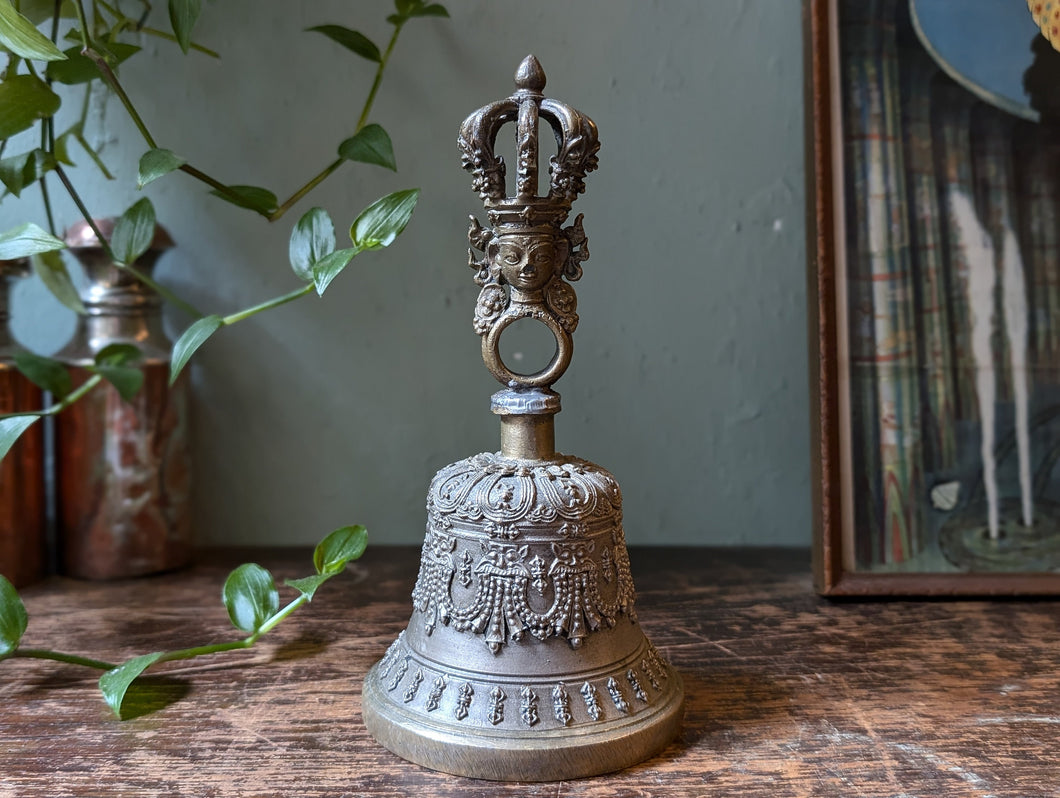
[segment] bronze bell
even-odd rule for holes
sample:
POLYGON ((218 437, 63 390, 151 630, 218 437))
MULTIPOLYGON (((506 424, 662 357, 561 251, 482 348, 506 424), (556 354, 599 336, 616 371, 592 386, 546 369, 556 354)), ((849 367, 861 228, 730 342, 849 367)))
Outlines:
POLYGON ((501 452, 479 454, 443 468, 432 480, 427 499, 427 526, 411 621, 365 678, 362 711, 368 731, 390 751, 429 768, 477 778, 540 781, 576 778, 612 771, 637 763, 662 749, 678 731, 684 693, 680 677, 648 641, 636 620, 634 588, 623 530, 620 488, 611 474, 593 463, 554 451, 554 419, 561 397, 551 389, 570 363, 578 318, 572 282, 579 279, 589 252, 580 214, 569 227, 562 227, 588 173, 597 167, 597 127, 587 116, 542 94, 546 76, 532 54, 518 66, 514 95, 479 109, 463 121, 458 140, 463 162, 488 213, 488 228, 471 218, 469 260, 481 289, 473 318, 487 368, 506 387, 492 396, 491 410, 501 418, 501 452), (497 344, 505 328, 524 317, 544 323, 556 338, 556 352, 547 367, 529 376, 514 372, 502 361, 497 344), (517 123, 516 195, 506 196, 504 161, 494 153, 499 128, 509 122, 517 123), (538 197, 538 119, 553 129, 559 152, 550 160, 548 196, 538 197))

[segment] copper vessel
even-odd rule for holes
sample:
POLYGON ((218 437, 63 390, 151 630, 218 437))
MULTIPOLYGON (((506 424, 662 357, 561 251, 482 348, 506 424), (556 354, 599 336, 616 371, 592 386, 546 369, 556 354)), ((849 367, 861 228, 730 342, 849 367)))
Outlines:
POLYGON ((585 115, 542 94, 546 76, 531 55, 518 68, 514 95, 476 111, 464 121, 457 144, 488 214, 488 227, 471 221, 469 261, 481 290, 473 319, 486 366, 504 387, 491 398, 491 411, 500 416, 501 450, 464 459, 439 471, 428 490, 426 534, 410 623, 364 680, 363 711, 366 728, 383 745, 406 759, 444 772, 497 780, 544 781, 582 777, 624 768, 659 752, 679 729, 683 698, 682 680, 645 636, 634 609, 636 598, 622 524, 622 496, 614 477, 598 465, 554 450, 554 415, 560 411, 560 396, 550 388, 570 365, 578 318, 573 287, 589 254, 581 217, 562 227, 588 173, 597 167, 597 126, 585 115), (498 343, 507 327, 526 318, 545 324, 557 341, 552 361, 537 373, 520 375, 503 362, 498 343), (515 195, 506 196, 504 161, 494 155, 498 130, 509 121, 517 127, 515 195), (549 164, 547 196, 538 196, 538 120, 554 131, 559 151, 549 164))
MULTIPOLYGON (((60 567, 64 574, 87 579, 114 579, 170 570, 189 564, 192 553, 187 385, 183 377, 169 388, 168 381, 171 344, 161 328, 161 297, 109 259, 90 227, 82 221, 67 230, 66 243, 83 267, 89 284, 81 296, 87 311, 79 320, 72 340, 55 356, 70 366, 75 388, 91 375, 85 368, 102 348, 114 343, 133 343, 142 353, 143 388, 129 402, 123 400, 115 388, 105 383, 59 414, 56 421, 56 470, 60 567)), ((148 273, 162 252, 173 245, 168 235, 159 227, 150 248, 134 265, 148 273)), ((100 231, 109 238, 114 220, 98 220, 100 231)))
MULTIPOLYGON (((47 512, 44 459, 44 425, 38 422, 24 432, 0 463, 0 573, 19 588, 43 577, 47 569, 46 537, 47 533, 47 512)), ((14 281, 30 274, 29 260, 25 259, 0 261, 0 414, 39 410, 43 405, 42 391, 15 369, 12 359, 19 348, 9 327, 10 289, 14 281)))

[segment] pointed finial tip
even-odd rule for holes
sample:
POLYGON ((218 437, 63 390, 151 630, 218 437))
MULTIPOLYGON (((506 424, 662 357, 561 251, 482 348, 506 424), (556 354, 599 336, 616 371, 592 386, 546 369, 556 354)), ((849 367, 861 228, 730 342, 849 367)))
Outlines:
POLYGON ((542 91, 546 84, 546 77, 539 60, 531 53, 521 62, 515 74, 515 83, 517 88, 538 92, 542 91))

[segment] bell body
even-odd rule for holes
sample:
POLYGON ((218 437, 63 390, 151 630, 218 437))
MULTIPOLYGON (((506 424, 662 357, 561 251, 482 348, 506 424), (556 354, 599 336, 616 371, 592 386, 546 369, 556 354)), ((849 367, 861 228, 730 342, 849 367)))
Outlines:
MULTIPOLYGON (((47 569, 46 535, 47 522, 44 458, 44 426, 39 421, 24 432, 0 463, 0 572, 18 588, 43 578, 47 569)), ((8 326, 9 286, 13 280, 29 273, 26 261, 0 261, 0 414, 39 410, 43 405, 42 392, 13 367, 13 357, 18 348, 8 326)))
MULTIPOLYGON (((58 537, 61 568, 64 574, 80 578, 109 579, 136 576, 178 568, 191 562, 192 548, 187 384, 182 377, 171 388, 168 383, 171 344, 162 331, 159 296, 110 262, 84 227, 71 228, 66 241, 84 267, 90 284, 82 297, 88 313, 80 317, 73 338, 55 357, 69 365, 75 388, 91 376, 85 368, 102 348, 114 343, 133 343, 144 355, 138 366, 144 373, 143 388, 127 403, 110 384, 103 384, 56 416, 56 465, 58 537)), ((155 244, 135 265, 146 271, 170 241, 157 235, 155 244)))
POLYGON ((436 474, 427 497, 428 521, 411 622, 364 681, 364 723, 376 739, 402 757, 434 769, 478 778, 535 781, 575 778, 617 770, 640 761, 661 750, 675 735, 681 718, 682 681, 648 641, 636 620, 634 589, 621 521, 621 492, 609 472, 585 460, 556 454, 544 459, 527 460, 483 453, 449 466, 436 474))
POLYGON ((578 319, 575 283, 589 254, 581 215, 564 228, 572 203, 584 189, 584 176, 597 168, 598 135, 593 120, 563 103, 544 96, 545 74, 532 54, 518 66, 513 95, 475 111, 463 122, 458 139, 463 164, 487 210, 488 227, 470 218, 468 261, 480 290, 473 319, 485 366, 504 388, 491 397, 491 411, 501 418, 501 452, 476 455, 440 470, 432 482, 427 498, 427 528, 410 623, 364 680, 363 713, 368 731, 392 752, 427 767, 470 777, 517 781, 547 781, 592 776, 636 764, 661 750, 675 735, 682 715, 682 681, 645 636, 637 620, 634 588, 622 524, 622 495, 613 475, 593 463, 555 452, 554 416, 560 411, 560 396, 550 389, 570 365, 578 319), (556 352, 548 365, 532 375, 513 371, 503 361, 498 343, 506 328, 524 319, 543 324, 555 336, 556 352), (506 163, 494 151, 499 129, 510 122, 516 127, 515 194, 506 194, 506 163), (548 160, 548 191, 539 197, 538 122, 555 136, 558 153, 548 160))

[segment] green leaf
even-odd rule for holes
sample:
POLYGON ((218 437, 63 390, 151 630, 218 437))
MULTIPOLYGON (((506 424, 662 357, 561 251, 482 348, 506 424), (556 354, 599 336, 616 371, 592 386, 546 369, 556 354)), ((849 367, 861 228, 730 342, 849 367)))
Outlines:
POLYGON ((347 139, 340 144, 338 150, 339 156, 348 160, 378 165, 396 171, 396 162, 390 137, 382 127, 376 124, 370 124, 363 128, 352 137, 347 139))
POLYGON ((134 363, 142 358, 142 351, 133 344, 123 343, 113 343, 102 348, 95 356, 94 360, 96 365, 106 365, 121 366, 134 363))
POLYGON ((65 58, 64 54, 45 36, 39 32, 31 21, 19 13, 9 0, 0 0, 0 44, 22 58, 47 61, 57 61, 65 58))
POLYGON ((105 701, 117 717, 121 718, 121 706, 127 691, 133 681, 163 656, 164 652, 156 652, 136 657, 105 673, 101 676, 98 683, 105 701))
POLYGON ((174 383, 190 359, 206 340, 224 324, 223 318, 215 314, 201 318, 188 327, 173 346, 170 374, 170 386, 174 383))
MULTIPOLYGON (((45 22, 51 20, 55 9, 55 0, 19 0, 17 5, 19 13, 25 16, 34 26, 38 26, 45 22)), ((76 11, 69 0, 63 0, 60 17, 65 18, 76 17, 76 11)))
POLYGON ((328 212, 321 208, 315 206, 305 213, 294 226, 289 243, 289 258, 292 269, 298 277, 308 283, 314 279, 313 268, 315 264, 334 250, 335 246, 334 226, 328 212))
POLYGON ((64 242, 48 233, 38 226, 32 223, 26 223, 18 227, 0 234, 0 260, 11 260, 36 254, 58 250, 66 248, 64 242))
POLYGON ((411 17, 442 17, 447 18, 450 16, 446 8, 439 4, 431 4, 417 8, 408 14, 411 17))
POLYGON ((312 268, 312 279, 316 287, 318 295, 322 295, 329 285, 357 254, 362 251, 355 247, 335 251, 318 261, 312 268))
POLYGON ((321 33, 351 51, 373 62, 379 63, 382 58, 379 48, 369 39, 359 32, 337 25, 321 25, 305 29, 308 31, 321 33))
POLYGON ((334 576, 331 574, 319 574, 297 579, 289 579, 285 580, 284 584, 297 590, 304 595, 308 601, 312 601, 316 591, 323 584, 334 576))
POLYGON ((171 150, 155 148, 150 150, 143 155, 139 161, 138 188, 142 188, 151 182, 179 168, 186 163, 186 160, 176 155, 171 150))
POLYGON ((95 365, 86 368, 99 375, 116 389, 123 400, 130 401, 141 388, 144 380, 144 374, 141 369, 130 365, 141 358, 142 354, 138 348, 130 344, 116 343, 103 348, 95 355, 95 365))
POLYGON ((71 166, 76 166, 69 152, 69 140, 72 138, 77 139, 72 131, 68 131, 55 137, 53 152, 55 160, 64 164, 71 166))
POLYGON ((34 183, 44 175, 55 168, 57 164, 54 156, 44 150, 38 148, 23 154, 0 159, 0 180, 13 196, 19 197, 23 188, 34 183))
POLYGON ((139 392, 144 380, 144 373, 139 369, 134 367, 112 366, 87 367, 89 371, 99 374, 116 389, 124 401, 129 402, 139 392))
MULTIPOLYGON (((0 82, 0 139, 6 139, 30 127, 39 120, 54 115, 61 105, 61 99, 43 81, 32 75, 15 75, 0 82)), ((1 8, 8 0, 0 0, 1 8)))
POLYGON ((8 579, 0 574, 0 659, 7 657, 17 649, 27 626, 28 620, 26 609, 17 591, 8 579))
POLYGON ((150 200, 145 197, 135 203, 122 214, 115 224, 112 235, 110 245, 116 260, 124 265, 131 265, 148 249, 154 236, 156 223, 155 211, 150 200))
POLYGON ((271 191, 260 187, 244 185, 231 185, 227 188, 235 194, 235 198, 217 190, 210 191, 210 193, 238 206, 266 214, 272 213, 278 206, 278 199, 271 191))
POLYGON ((191 45, 191 37, 193 29, 201 12, 201 0, 169 0, 169 15, 173 31, 183 52, 187 54, 191 45))
MULTIPOLYGON (((75 85, 87 83, 102 76, 99 68, 95 61, 81 53, 83 46, 77 45, 63 51, 67 60, 51 62, 46 69, 46 76, 53 81, 67 85, 75 85)), ((99 51, 111 67, 116 67, 142 49, 138 46, 120 42, 109 42, 104 49, 101 45, 99 51)))
POLYGON ((318 574, 331 576, 342 572, 349 561, 355 560, 362 556, 367 546, 367 529, 359 524, 340 528, 331 533, 315 547, 313 561, 318 574))
POLYGON ((56 400, 60 400, 67 396, 73 388, 70 373, 64 364, 56 360, 24 351, 16 353, 14 357, 15 366, 25 377, 39 387, 52 393, 56 400))
POLYGON ((389 246, 403 230, 411 217, 416 205, 420 189, 409 189, 390 194, 374 202, 359 215, 351 227, 350 236, 354 244, 363 251, 389 246))
POLYGON ((399 15, 406 16, 410 16, 416 8, 423 5, 423 0, 395 0, 394 5, 399 15))
POLYGON ((0 417, 0 461, 7 454, 21 435, 41 417, 39 414, 28 415, 0 417))
POLYGON ((68 272, 64 259, 58 250, 33 255, 31 259, 32 266, 38 277, 48 289, 63 305, 79 314, 85 314, 86 310, 68 272))
POLYGON ((227 578, 223 588, 223 600, 233 624, 236 628, 249 633, 257 632, 264 623, 279 610, 279 597, 272 575, 261 566, 253 563, 246 563, 233 570, 227 578))

